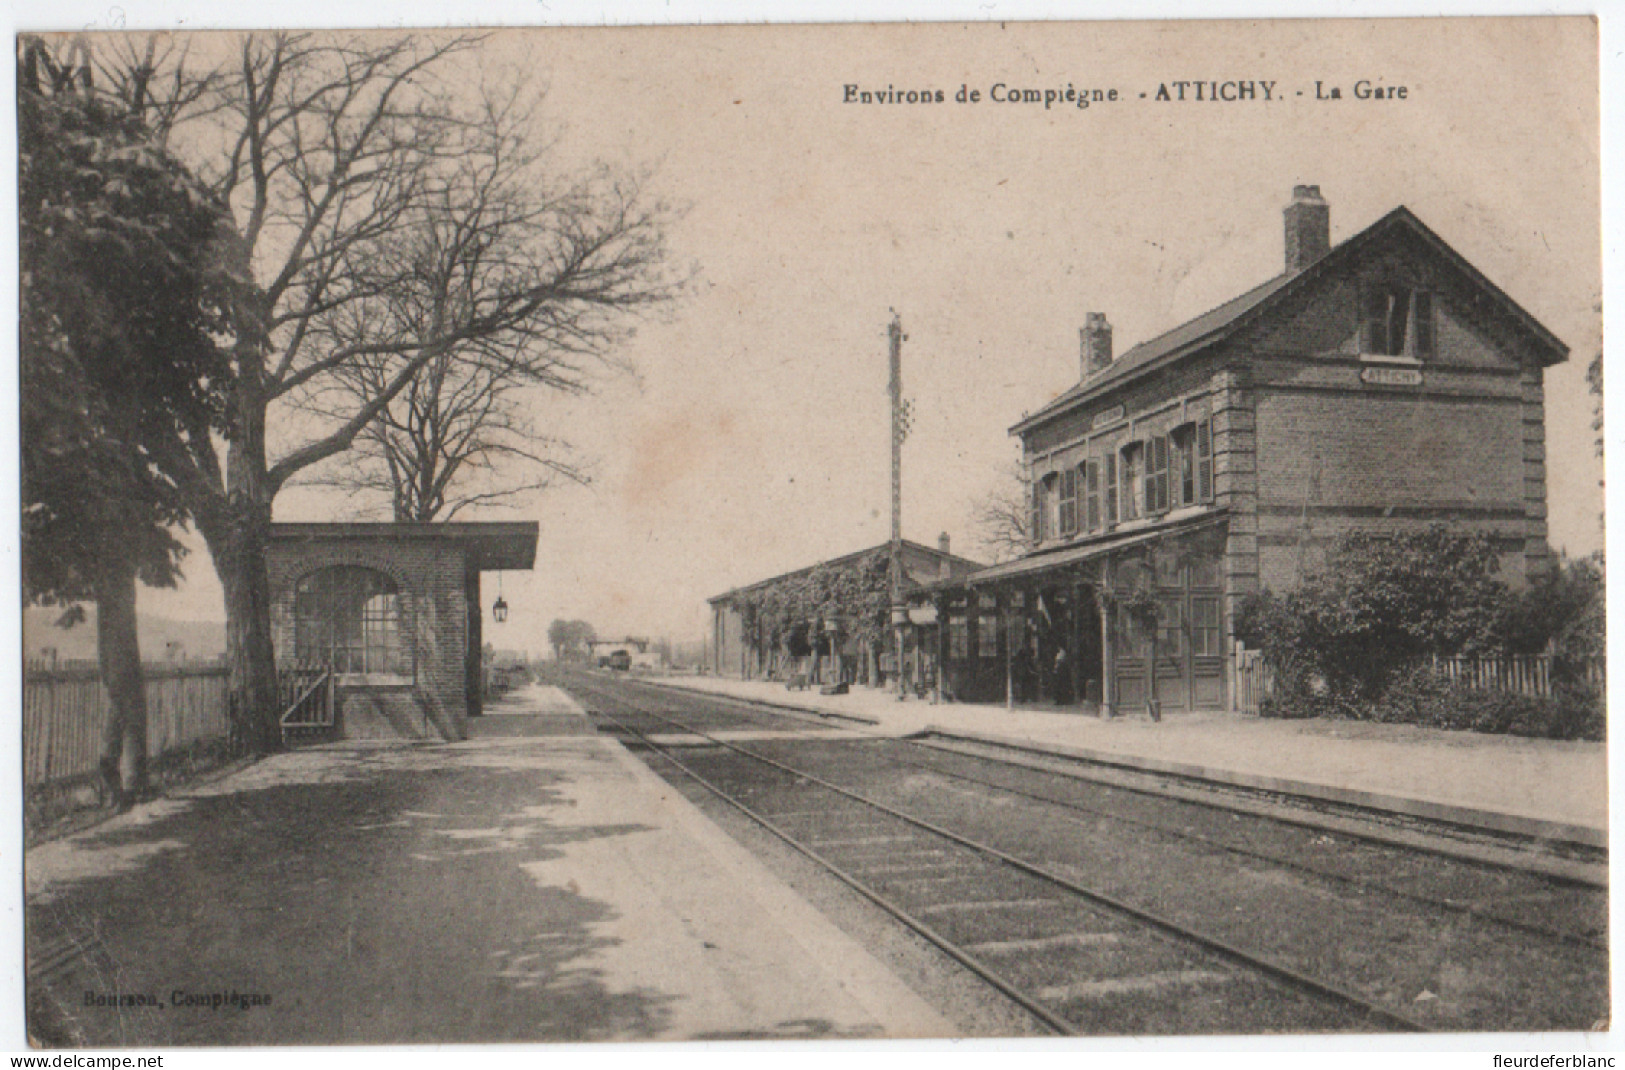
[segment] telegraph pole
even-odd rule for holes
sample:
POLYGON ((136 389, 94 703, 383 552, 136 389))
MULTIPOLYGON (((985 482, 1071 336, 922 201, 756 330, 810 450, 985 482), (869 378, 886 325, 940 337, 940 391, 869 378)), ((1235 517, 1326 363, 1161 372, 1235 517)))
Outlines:
POLYGON ((901 506, 901 478, 902 444, 907 432, 905 409, 902 392, 901 345, 905 338, 898 315, 894 310, 888 330, 890 346, 891 455, 891 529, 889 571, 891 614, 894 636, 894 666, 895 688, 899 699, 904 698, 903 679, 904 628, 907 612, 903 597, 901 506))

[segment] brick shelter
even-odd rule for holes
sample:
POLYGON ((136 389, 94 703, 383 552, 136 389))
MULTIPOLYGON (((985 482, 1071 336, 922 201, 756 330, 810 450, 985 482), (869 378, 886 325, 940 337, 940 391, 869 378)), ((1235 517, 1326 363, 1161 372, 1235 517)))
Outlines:
POLYGON ((448 740, 465 739, 467 717, 480 715, 483 606, 480 591, 481 572, 532 569, 539 527, 535 522, 484 523, 274 523, 268 556, 273 642, 279 667, 298 663, 332 670, 338 697, 337 726, 341 735, 374 734, 435 735, 448 740))
POLYGON ((1091 312, 1081 333, 1079 383, 1010 429, 1021 439, 1032 490, 1032 549, 1022 557, 924 592, 941 615, 945 692, 961 699, 1180 710, 1235 708, 1236 648, 1230 628, 1239 603, 1253 591, 1290 589, 1319 564, 1336 538, 1349 531, 1400 532, 1439 523, 1490 534, 1501 550, 1503 573, 1515 584, 1547 563, 1543 369, 1567 358, 1567 347, 1402 205, 1335 247, 1330 240, 1330 209, 1316 186, 1298 186, 1285 210, 1285 270, 1223 305, 1115 356, 1107 317, 1091 312))

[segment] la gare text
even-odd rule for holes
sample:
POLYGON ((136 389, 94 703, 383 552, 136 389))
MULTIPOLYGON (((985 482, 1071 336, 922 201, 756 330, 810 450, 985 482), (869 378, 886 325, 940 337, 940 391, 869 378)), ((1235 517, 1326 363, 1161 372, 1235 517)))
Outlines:
MULTIPOLYGON (((889 84, 884 88, 866 87, 858 83, 842 84, 842 103, 871 105, 942 104, 951 101, 962 104, 1012 104, 1042 107, 1045 111, 1056 107, 1084 109, 1096 104, 1109 104, 1128 99, 1129 94, 1116 88, 1078 87, 1073 83, 1050 86, 1018 86, 998 81, 985 91, 963 84, 955 91, 932 87, 901 90, 889 84)), ((1137 93, 1138 99, 1169 103, 1268 103, 1286 99, 1289 91, 1274 80, 1177 80, 1158 83, 1156 89, 1137 93)), ((1386 85, 1381 79, 1358 79, 1351 86, 1347 96, 1362 101, 1402 101, 1410 98, 1407 85, 1386 85)), ((1323 101, 1338 101, 1345 98, 1344 87, 1316 80, 1312 89, 1294 90, 1295 97, 1323 101)))

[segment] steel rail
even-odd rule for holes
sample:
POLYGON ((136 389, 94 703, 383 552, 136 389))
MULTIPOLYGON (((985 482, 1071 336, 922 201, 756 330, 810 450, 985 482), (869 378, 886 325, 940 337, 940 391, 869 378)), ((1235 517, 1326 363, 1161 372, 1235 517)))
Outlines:
MULTIPOLYGON (((898 757, 898 763, 942 776, 1085 814, 1095 815, 1223 852, 1288 868, 1317 879, 1362 890, 1377 892, 1415 904, 1447 911, 1479 921, 1587 950, 1608 950, 1608 943, 1581 934, 1489 913, 1471 905, 1411 892, 1384 883, 1322 870, 1291 858, 1228 843, 1216 838, 1050 796, 1046 794, 997 783, 969 774, 946 769, 915 759, 898 757)), ((966 758, 976 758, 953 749, 941 749, 940 752, 966 758)))
POLYGON ((839 880, 934 945, 1058 1034, 1064 1036, 1080 1035, 1075 1027, 1024 993, 1011 982, 963 950, 928 924, 843 869, 778 826, 770 819, 712 782, 641 731, 600 709, 594 712, 635 736, 694 781, 795 850, 828 871, 839 880))
MULTIPOLYGON (((1440 857, 1481 868, 1537 877, 1558 884, 1607 891, 1607 882, 1543 870, 1512 862, 1472 856, 1445 846, 1405 841, 1391 835, 1330 827, 1312 818, 1228 804, 1218 800, 1176 795, 1159 788, 1122 783, 1078 771, 1067 773, 1051 770, 1060 775, 1163 801, 1169 799, 1225 813, 1241 812, 1276 824, 1325 832, 1384 847, 1440 857)), ((689 701, 711 699, 761 710, 765 706, 774 716, 797 715, 815 722, 829 718, 844 718, 842 714, 771 704, 721 693, 691 691, 637 680, 625 682, 668 693, 679 690, 689 701)), ((1026 748, 975 740, 962 740, 975 745, 1008 749, 1081 765, 1095 764, 1121 770, 1124 774, 1153 780, 1196 779, 1176 774, 1144 771, 1099 760, 1049 754, 1035 747, 1026 748)), ((1345 811, 1351 820, 1395 820, 1461 829, 1471 834, 1490 835, 1483 830, 1383 811, 1350 803, 1327 804, 1329 817, 1345 811)), ((1035 767, 990 754, 969 755, 964 751, 925 739, 876 735, 876 738, 926 750, 976 757, 1022 768, 1035 767)), ((1214 784, 1219 790, 1252 795, 1282 795, 1261 789, 1214 784)))
MULTIPOLYGON (((1196 833, 995 782, 914 759, 899 756, 895 761, 925 771, 1086 814, 1100 816, 1224 852, 1283 866, 1328 882, 1389 895, 1394 898, 1450 912, 1478 921, 1582 949, 1608 951, 1608 942, 1579 933, 1510 918, 1465 904, 1399 889, 1385 883, 1325 871, 1296 860, 1246 848, 1196 833)), ((1158 801, 1166 801, 1234 814, 1237 810, 1208 800, 1192 799, 1090 777, 1070 777, 1062 773, 914 739, 884 737, 885 742, 971 760, 985 760, 1012 767, 1082 781, 1158 801)), ((1286 816, 1257 813, 1249 809, 1241 812, 1293 828, 1311 829, 1397 851, 1408 850, 1440 856, 1440 851, 1325 827, 1286 816)), ((1593 884, 1571 880, 1514 865, 1443 854, 1457 864, 1542 879, 1558 884, 1594 888, 1593 884)), ((750 701, 722 696, 746 706, 750 701)))
MULTIPOLYGON (((677 719, 642 708, 636 712, 665 722, 722 747, 880 811, 899 820, 991 857, 1017 870, 1047 881, 1081 898, 1135 920, 1181 942, 1194 945, 1223 960, 1263 974, 1288 987, 1313 994, 1402 1031, 1431 1032, 1431 1027, 1329 982, 1320 981, 1272 959, 1257 955, 1102 892, 1086 887, 1066 877, 988 845, 963 836, 764 755, 690 727, 677 719)), ((636 709, 636 705, 622 697, 618 700, 636 709)), ((649 743, 645 734, 631 730, 649 743)))

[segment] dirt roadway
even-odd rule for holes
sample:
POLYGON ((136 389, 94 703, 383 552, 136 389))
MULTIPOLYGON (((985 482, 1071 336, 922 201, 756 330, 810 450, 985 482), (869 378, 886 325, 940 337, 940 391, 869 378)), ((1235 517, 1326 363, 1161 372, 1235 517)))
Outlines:
POLYGON ((592 734, 579 714, 531 709, 478 721, 475 740, 459 745, 341 744, 282 755, 179 799, 159 801, 89 832, 33 849, 27 858, 31 1031, 45 1044, 196 1045, 554 1041, 941 1034, 942 1022, 801 903, 784 901, 708 835, 614 744, 592 734), (742 880, 763 893, 744 903, 717 890, 742 880))

